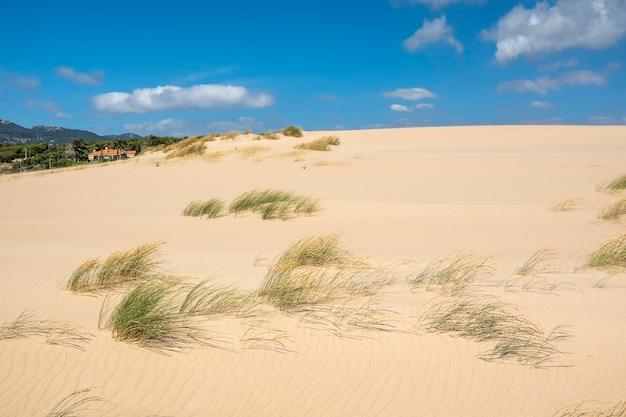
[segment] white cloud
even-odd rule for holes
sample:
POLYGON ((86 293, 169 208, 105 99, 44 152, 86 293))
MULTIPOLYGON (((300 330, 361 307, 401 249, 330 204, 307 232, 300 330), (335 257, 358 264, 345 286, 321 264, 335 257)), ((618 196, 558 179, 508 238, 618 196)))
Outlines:
POLYGON ((626 31, 626 0, 557 0, 553 7, 547 2, 538 2, 533 9, 527 9, 522 5, 515 6, 508 14, 501 18, 493 29, 482 32, 485 38, 496 42, 496 60, 501 64, 514 60, 521 56, 560 51, 568 48, 579 47, 593 49, 605 48, 618 42, 626 31))
POLYGON ((408 107, 404 105, 396 104, 392 104, 391 103, 390 108, 392 111, 401 112, 406 112, 410 111, 409 107, 408 107))
POLYGON ((550 108, 554 107, 554 104, 550 102, 542 101, 533 101, 527 104, 529 105, 529 106, 537 108, 550 108))
POLYGON ((274 98, 266 93, 251 94, 245 87, 229 85, 207 84, 201 84, 186 88, 169 85, 152 88, 135 89, 132 93, 114 92, 97 95, 92 98, 92 103, 95 108, 100 111, 116 113, 145 113, 153 111, 180 109, 210 109, 232 107, 261 108, 274 104, 274 98))
POLYGON ((431 110, 429 109, 434 109, 434 105, 427 103, 420 103, 415 106, 416 109, 426 109, 431 110))
POLYGON ((501 82, 498 87, 498 91, 513 90, 520 92, 535 92, 544 95, 553 90, 557 90, 566 85, 604 85, 608 76, 607 72, 602 73, 592 71, 584 70, 582 71, 573 71, 564 73, 557 78, 545 77, 541 77, 535 80, 520 80, 501 82))
POLYGON ((414 6, 418 4, 424 4, 429 6, 435 9, 458 3, 471 4, 482 4, 487 2, 487 0, 391 0, 392 6, 397 7, 405 4, 407 5, 414 6))
POLYGON ((104 75, 104 71, 92 71, 88 73, 77 73, 74 68, 63 66, 59 66, 56 71, 59 75, 65 78, 73 83, 80 84, 94 85, 98 85, 102 84, 103 79, 104 75))
POLYGON ((607 116, 606 116, 594 115, 596 116, 591 116, 588 121, 592 124, 601 124, 599 125, 608 124, 615 124, 615 119, 611 117, 607 116))
POLYGON ((178 119, 169 118, 153 122, 135 123, 128 123, 124 124, 124 129, 126 132, 130 132, 141 135, 156 134, 162 134, 165 132, 170 135, 177 136, 185 136, 181 133, 185 126, 185 122, 178 119))
POLYGON ((410 100, 415 101, 420 100, 426 98, 436 98, 437 96, 433 93, 428 90, 418 87, 413 88, 403 89, 397 89, 393 91, 383 93, 383 97, 389 97, 400 98, 406 100, 410 100))
POLYGON ((29 92, 38 90, 41 86, 39 79, 35 77, 25 77, 18 74, 8 72, 0 71, 0 88, 7 86, 8 87, 14 87, 24 91, 28 91, 29 92))
POLYGON ((38 100, 32 99, 26 99, 23 103, 25 106, 35 108, 40 108, 51 114, 58 119, 69 119, 73 117, 63 112, 60 106, 56 103, 52 101, 47 101, 43 102, 38 100))
POLYGON ((423 26, 419 29, 410 37, 403 42, 403 45, 406 50, 413 52, 428 45, 441 42, 446 43, 454 47, 458 53, 463 52, 463 46, 454 36, 452 27, 447 24, 445 14, 440 17, 431 21, 424 20, 423 26))

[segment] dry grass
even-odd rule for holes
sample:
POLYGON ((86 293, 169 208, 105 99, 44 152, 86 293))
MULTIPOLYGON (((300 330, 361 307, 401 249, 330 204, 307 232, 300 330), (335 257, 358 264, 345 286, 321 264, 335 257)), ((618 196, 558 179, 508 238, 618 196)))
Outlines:
POLYGON ((97 291, 111 288, 118 285, 146 280, 156 275, 160 265, 159 254, 160 242, 152 242, 132 249, 115 252, 105 260, 93 259, 86 261, 73 271, 65 287, 68 291, 79 292, 97 291))
POLYGON ((595 402, 585 402, 563 408, 555 413, 553 417, 626 417, 626 401, 623 401, 616 404, 611 404, 595 402))
POLYGON ((598 217, 603 220, 608 220, 612 221, 619 220, 622 216, 626 214, 626 197, 620 200, 609 206, 604 208, 599 214, 598 217))
POLYGON ((331 135, 333 136, 325 136, 315 140, 311 142, 302 143, 298 145, 294 146, 294 149, 298 149, 318 151, 330 151, 331 146, 337 146, 340 144, 340 140, 337 136, 331 135))
POLYGON ((17 319, 12 322, 6 324, 0 325, 0 340, 21 339, 31 337, 46 337, 45 344, 58 345, 75 348, 81 350, 85 350, 85 345, 89 343, 94 336, 78 327, 72 325, 51 320, 39 320, 32 316, 25 314, 21 314, 17 319))
POLYGON ((90 396, 91 388, 87 388, 76 391, 70 394, 61 400, 45 417, 68 417, 93 416, 97 411, 98 415, 101 411, 94 408, 95 404, 100 403, 107 402, 107 400, 101 397, 94 396, 90 396))
POLYGON ((626 233, 613 237, 606 241, 597 249, 588 256, 584 265, 584 267, 590 268, 607 269, 617 269, 626 268, 626 233))
POLYGON ((289 137, 302 137, 303 133, 301 128, 297 126, 290 125, 290 126, 285 127, 281 132, 284 136, 289 137))
POLYGON ((262 219, 275 219, 286 220, 298 215, 310 215, 319 210, 319 202, 309 197, 300 196, 291 192, 267 189, 265 190, 254 190, 243 194, 237 197, 229 206, 229 212, 235 215, 248 212, 256 213, 260 215, 262 219))
POLYGON ((470 254, 459 254, 454 256, 438 259, 433 261, 414 277, 410 277, 407 281, 414 288, 425 286, 427 290, 432 288, 433 286, 438 288, 439 293, 446 294, 459 294, 479 276, 486 277, 495 271, 495 267, 492 263, 490 258, 482 257, 470 254))
POLYGON ((189 204, 182 212, 183 216, 190 216, 203 218, 201 217, 205 216, 208 218, 214 218, 224 214, 224 209, 225 205, 224 201, 216 198, 203 202, 199 201, 194 201, 189 204))
POLYGON ((549 210, 555 212, 567 212, 576 210, 580 208, 584 201, 582 198, 576 197, 572 197, 574 198, 569 198, 560 200, 555 202, 550 206, 549 210))
POLYGON ((545 273, 554 272, 558 267, 556 260, 558 259, 558 255, 554 247, 544 247, 538 250, 522 265, 516 269, 515 273, 520 276, 537 276, 545 273))
POLYGON ((502 360, 511 360, 534 367, 541 367, 554 358, 555 354, 562 353, 553 345, 554 341, 567 336, 562 328, 557 328, 546 337, 540 327, 526 319, 510 312, 512 308, 494 297, 463 295, 458 297, 445 300, 431 307, 422 317, 422 322, 430 332, 453 333, 461 337, 480 342, 495 341, 496 345, 478 357, 487 361, 502 360))
POLYGON ((268 350, 280 353, 295 352, 291 346, 293 342, 288 332, 277 328, 271 325, 270 321, 263 319, 255 319, 244 323, 247 329, 241 337, 240 342, 243 350, 268 350))
POLYGON ((185 315, 201 315, 205 316, 214 315, 235 314, 248 309, 255 303, 252 295, 215 283, 213 280, 207 279, 189 288, 186 296, 179 309, 179 313, 185 315))
POLYGON ((166 159, 203 155, 206 149, 205 143, 210 139, 206 136, 198 137, 193 137, 187 138, 168 146, 163 149, 163 152, 167 154, 166 159))

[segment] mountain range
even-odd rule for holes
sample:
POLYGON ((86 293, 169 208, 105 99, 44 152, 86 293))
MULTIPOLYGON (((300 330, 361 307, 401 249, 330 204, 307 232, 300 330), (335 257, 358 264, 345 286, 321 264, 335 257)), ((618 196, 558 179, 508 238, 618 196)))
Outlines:
POLYGON ((75 139, 81 138, 88 142, 105 141, 119 138, 124 139, 141 139, 141 136, 131 133, 126 133, 119 135, 110 135, 102 136, 89 131, 52 126, 35 126, 29 129, 6 120, 0 120, 0 144, 23 144, 50 143, 57 145, 69 142, 75 139))

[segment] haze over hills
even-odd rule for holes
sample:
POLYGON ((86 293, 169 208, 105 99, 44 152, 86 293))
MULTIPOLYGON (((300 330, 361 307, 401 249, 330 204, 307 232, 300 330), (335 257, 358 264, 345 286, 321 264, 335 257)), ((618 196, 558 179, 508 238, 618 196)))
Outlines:
POLYGON ((66 143, 76 139, 81 138, 89 142, 102 141, 116 138, 129 139, 139 139, 143 137, 132 133, 126 133, 118 135, 111 135, 101 136, 95 133, 89 131, 53 126, 34 126, 29 129, 6 120, 0 120, 0 143, 5 144, 17 144, 22 143, 26 144, 45 143, 52 143, 56 145, 66 143))

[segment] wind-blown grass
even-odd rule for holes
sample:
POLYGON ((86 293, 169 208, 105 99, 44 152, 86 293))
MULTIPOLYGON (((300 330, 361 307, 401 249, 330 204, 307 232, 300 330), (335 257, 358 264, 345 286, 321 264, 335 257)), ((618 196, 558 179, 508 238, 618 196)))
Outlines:
POLYGON ((554 248, 550 247, 543 247, 535 252, 523 265, 516 269, 515 273, 520 276, 537 276, 543 273, 554 271, 557 266, 555 263, 558 255, 554 248))
POLYGON ((613 237, 606 241, 597 249, 587 257, 584 266, 590 268, 609 269, 626 268, 626 233, 613 237))
POLYGON ((169 159, 179 157, 185 157, 204 154, 205 150, 206 150, 205 143, 210 140, 214 140, 214 137, 201 136, 193 137, 187 138, 166 147, 163 151, 167 154, 166 159, 169 159))
POLYGON ((58 345, 75 348, 81 350, 85 350, 85 345, 89 343, 93 335, 76 326, 51 320, 39 320, 32 316, 25 314, 21 314, 17 319, 12 322, 6 324, 0 325, 0 340, 20 339, 30 337, 46 337, 45 344, 58 345))
POLYGON ((249 308, 253 301, 253 297, 249 294, 244 293, 235 289, 219 285, 207 279, 191 287, 188 292, 179 309, 179 313, 186 315, 202 315, 233 314, 249 308))
POLYGON ((414 288, 425 286, 427 290, 434 286, 438 287, 439 292, 443 294, 457 294, 461 292, 480 275, 486 276, 492 273, 495 269, 489 258, 476 256, 471 254, 459 254, 452 257, 448 257, 435 260, 430 263, 420 272, 415 277, 411 277, 406 281, 414 288))
POLYGON ((94 291, 111 288, 117 285, 146 280, 156 274, 160 264, 158 252, 161 242, 152 242, 132 249, 115 252, 105 260, 93 259, 86 261, 73 271, 65 287, 68 290, 76 292, 94 291))
POLYGON ((606 185, 605 189, 609 191, 615 191, 622 190, 626 189, 626 174, 616 178, 606 185))
POLYGON ((626 214, 626 197, 605 208, 601 211, 598 217, 603 220, 619 220, 622 216, 626 214))
POLYGON ((495 341, 496 345, 490 350, 482 354, 478 357, 488 361, 499 360, 514 360, 520 363, 535 367, 541 367, 561 351, 551 343, 568 335, 561 328, 557 328, 546 337, 540 327, 526 319, 510 312, 510 307, 493 297, 462 295, 457 297, 443 301, 431 307, 422 317, 422 321, 428 331, 446 333, 453 333, 461 337, 480 342, 489 341, 495 341))
POLYGON ((281 132, 284 136, 297 137, 302 137, 303 133, 301 128, 297 126, 290 125, 290 126, 285 127, 281 132))
POLYGON ((318 151, 330 151, 331 146, 337 146, 340 144, 340 140, 337 136, 331 135, 333 136, 325 136, 315 140, 311 142, 307 142, 294 146, 294 149, 300 149, 318 151))
POLYGON ((552 417, 622 417, 626 416, 626 400, 613 405, 604 403, 592 402, 585 402, 563 408, 555 413, 552 417))
POLYGON ((256 213, 260 215, 262 219, 276 219, 285 220, 296 215, 310 215, 319 210, 319 202, 309 197, 300 196, 290 192, 267 189, 265 190, 255 190, 244 193, 233 200, 229 207, 229 212, 235 215, 248 212, 256 213))
POLYGON ((224 201, 220 199, 215 198, 210 200, 202 202, 203 201, 194 201, 189 204, 182 212, 183 216, 190 216, 203 218, 201 217, 205 216, 208 218, 214 218, 219 216, 223 214, 225 205, 224 201))
POLYGON ((70 394, 61 400, 45 417, 69 417, 92 416, 98 411, 92 407, 97 403, 107 402, 107 400, 101 397, 94 396, 90 396, 91 388, 87 388, 76 391, 70 394))
POLYGON ((571 198, 563 199, 555 202, 550 206, 549 210, 555 212, 566 212, 575 210, 580 207, 584 200, 578 197, 573 197, 571 198))

